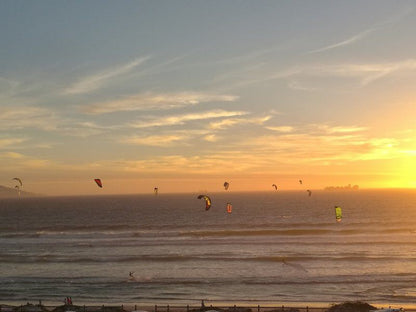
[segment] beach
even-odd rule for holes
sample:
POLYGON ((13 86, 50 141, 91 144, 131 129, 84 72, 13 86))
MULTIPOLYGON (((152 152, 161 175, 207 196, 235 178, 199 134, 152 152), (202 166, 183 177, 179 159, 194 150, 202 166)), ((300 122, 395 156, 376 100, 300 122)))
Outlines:
MULTIPOLYGON (((197 306, 172 306, 168 305, 164 306, 157 305, 151 306, 126 305, 114 306, 107 306, 103 305, 99 306, 74 305, 46 306, 40 303, 36 304, 27 303, 23 305, 13 306, 15 305, 0 305, 0 311, 7 312, 63 312, 67 311, 84 312, 133 312, 137 311, 144 312, 206 312, 210 311, 229 312, 335 312, 339 311, 350 312, 376 311, 372 309, 395 308, 393 307, 376 307, 367 303, 355 301, 337 304, 325 305, 302 305, 276 306, 261 305, 253 306, 240 306, 236 305, 226 306, 215 306, 211 305, 197 306), (372 307, 369 311, 367 307, 372 307)), ((409 307, 405 308, 399 307, 400 311, 407 311, 411 312, 416 311, 416 307, 409 307)))

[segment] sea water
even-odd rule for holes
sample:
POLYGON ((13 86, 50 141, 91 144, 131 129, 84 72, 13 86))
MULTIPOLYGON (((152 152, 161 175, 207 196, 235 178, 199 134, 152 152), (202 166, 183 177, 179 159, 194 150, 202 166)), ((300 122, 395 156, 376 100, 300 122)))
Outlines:
POLYGON ((112 196, 49 197, 5 199, 0 200, 0 302, 5 303, 21 303, 42 301, 47 304, 62 304, 65 297, 70 296, 75 304, 191 304, 199 304, 202 298, 208 303, 282 304, 291 302, 332 303, 354 300, 393 305, 416 304, 416 190, 313 191, 311 196, 305 190, 288 192, 236 193, 231 191, 209 194, 213 206, 206 212, 204 199, 197 199, 198 194, 175 194, 112 196), (334 205, 342 207, 343 217, 341 222, 336 222, 334 205), (233 203, 232 214, 226 211, 227 202, 233 203))

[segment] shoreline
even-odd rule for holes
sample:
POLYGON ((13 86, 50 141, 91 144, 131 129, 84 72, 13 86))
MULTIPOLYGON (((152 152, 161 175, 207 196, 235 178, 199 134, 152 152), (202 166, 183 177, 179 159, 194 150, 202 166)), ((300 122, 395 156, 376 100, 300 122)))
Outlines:
MULTIPOLYGON (((9 302, 0 302, 0 312, 43 312, 47 311, 64 312, 125 312, 139 311, 142 312, 202 312, 212 310, 231 312, 290 312, 325 312, 334 305, 341 304, 345 302, 334 302, 330 303, 318 302, 287 302, 283 303, 271 302, 254 303, 240 302, 224 302, 226 301, 217 302, 205 301, 205 306, 203 307, 199 304, 176 304, 158 303, 154 304, 146 303, 136 304, 132 303, 122 304, 118 303, 104 304, 96 304, 92 303, 84 304, 80 303, 71 305, 58 304, 51 302, 45 302, 41 301, 33 302, 18 303, 13 301, 9 302)), ((368 302, 370 304, 378 309, 389 308, 402 308, 406 311, 411 311, 416 312, 416 303, 399 304, 375 303, 368 302)), ((356 300, 358 301, 347 301, 350 302, 367 302, 356 300)))

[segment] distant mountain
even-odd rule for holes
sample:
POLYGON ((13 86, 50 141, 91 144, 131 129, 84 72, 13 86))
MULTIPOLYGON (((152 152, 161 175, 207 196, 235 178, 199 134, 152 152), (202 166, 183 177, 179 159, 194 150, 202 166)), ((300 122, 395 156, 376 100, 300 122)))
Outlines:
POLYGON ((3 186, 0 185, 0 198, 18 198, 19 196, 22 197, 33 197, 40 196, 39 194, 31 193, 32 192, 27 192, 23 190, 20 190, 20 196, 18 191, 14 188, 7 187, 3 186))

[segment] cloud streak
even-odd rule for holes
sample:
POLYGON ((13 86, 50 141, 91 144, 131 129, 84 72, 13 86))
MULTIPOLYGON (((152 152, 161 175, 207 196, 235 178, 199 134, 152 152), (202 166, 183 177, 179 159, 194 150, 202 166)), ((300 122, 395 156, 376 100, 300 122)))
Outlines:
POLYGON ((373 137, 368 135, 366 127, 351 126, 341 127, 330 127, 326 125, 310 125, 301 129, 299 128, 294 131, 277 135, 264 135, 246 139, 244 143, 236 143, 241 144, 263 155, 271 155, 281 163, 296 165, 337 165, 343 163, 349 163, 357 161, 368 160, 390 159, 398 157, 399 153, 396 148, 399 144, 398 139, 379 137, 373 137))
POLYGON ((5 129, 9 130, 13 129, 34 128, 45 130, 51 130, 55 129, 58 122, 57 118, 53 112, 47 109, 35 107, 27 106, 22 106, 16 107, 8 106, 0 109, 0 129, 5 129))
POLYGON ((64 90, 63 93, 67 95, 72 95, 85 94, 90 93, 100 88, 104 85, 110 80, 122 75, 124 75, 130 72, 140 65, 147 61, 150 57, 142 57, 138 58, 131 62, 117 67, 111 68, 101 72, 85 77, 81 79, 64 90))
POLYGON ((273 131, 285 133, 289 133, 294 131, 295 128, 291 126, 268 126, 270 127, 266 127, 266 129, 273 131))
POLYGON ((346 46, 351 45, 368 37, 372 33, 383 29, 390 25, 396 24, 409 15, 414 11, 414 7, 408 8, 392 17, 386 21, 378 24, 366 30, 359 32, 359 33, 339 42, 314 50, 307 52, 311 54, 314 53, 319 53, 338 48, 346 46))
POLYGON ((235 111, 215 110, 196 113, 192 113, 180 115, 163 117, 159 118, 155 118, 150 120, 138 122, 130 125, 134 128, 141 128, 160 127, 169 126, 182 125, 187 122, 191 121, 204 120, 219 118, 248 115, 248 112, 242 111, 235 111))
POLYGON ((14 146, 24 142, 27 139, 17 138, 0 138, 0 149, 3 148, 9 148, 10 146, 14 146))
POLYGON ((375 27, 361 32, 347 39, 334 44, 329 45, 315 50, 309 51, 310 54, 323 52, 337 48, 350 45, 365 38, 370 34, 375 31, 379 29, 379 27, 375 27))
POLYGON ((33 170, 47 168, 53 163, 46 159, 42 159, 33 157, 19 153, 13 152, 5 152, 0 154, 0 159, 4 166, 5 171, 11 170, 15 171, 24 170, 33 170))
MULTIPOLYGON (((317 92, 328 91, 327 81, 322 85, 320 79, 332 78, 343 79, 349 79, 358 81, 357 87, 364 87, 380 79, 394 75, 405 75, 408 73, 413 73, 416 69, 416 59, 410 58, 406 59, 387 62, 371 62, 353 63, 349 62, 329 63, 313 63, 301 65, 295 65, 290 67, 277 69, 270 67, 262 71, 262 73, 254 73, 246 77, 239 77, 235 79, 230 78, 228 82, 222 82, 221 91, 241 89, 254 85, 276 80, 287 81, 287 87, 291 89, 310 92, 317 92)), ((331 90, 336 90, 336 83, 334 86, 331 90)), ((343 88, 346 86, 339 84, 343 88)))
MULTIPOLYGON (((293 78, 301 78, 304 80, 322 78, 328 77, 341 78, 347 78, 358 79, 360 86, 365 86, 384 77, 395 74, 404 74, 408 72, 412 72, 416 70, 416 59, 409 59, 395 62, 373 63, 355 63, 333 64, 325 64, 307 65, 302 67, 298 66, 272 74, 262 80, 288 79, 293 82, 293 78)), ((308 87, 302 90, 315 91, 320 89, 308 87)), ((295 88, 297 87, 289 84, 289 87, 297 89, 295 88)), ((326 88, 322 88, 322 90, 326 90, 326 88)))
POLYGON ((209 128, 213 130, 220 130, 229 128, 237 125, 246 124, 252 124, 261 125, 272 118, 271 116, 264 116, 266 117, 256 118, 231 118, 225 119, 218 121, 212 122, 209 124, 209 128))
POLYGON ((89 114, 101 114, 118 112, 123 111, 159 110, 165 110, 189 106, 209 102, 231 102, 235 101, 239 98, 234 95, 205 93, 201 92, 180 92, 176 93, 156 94, 150 93, 140 94, 117 100, 92 104, 82 108, 82 112, 89 114))
POLYGON ((182 135, 151 135, 149 136, 138 136, 127 138, 121 141, 121 143, 123 143, 133 145, 141 145, 154 146, 158 146, 162 147, 171 146, 179 141, 182 141, 188 138, 188 136, 182 135))
POLYGON ((367 127, 357 126, 346 126, 342 127, 340 126, 332 127, 325 125, 318 125, 317 128, 325 132, 330 134, 345 133, 349 133, 362 132, 369 129, 367 127))
MULTIPOLYGON (((372 137, 367 132, 368 128, 353 125, 332 127, 325 125, 308 125, 296 128, 290 126, 278 127, 267 127, 278 133, 241 138, 221 146, 220 152, 217 150, 199 151, 198 155, 180 155, 160 156, 147 160, 130 160, 123 162, 128 170, 139 170, 149 171, 153 169, 162 172, 178 171, 193 174, 207 173, 213 175, 226 172, 266 173, 277 171, 290 173, 297 168, 322 168, 330 165, 337 166, 351 166, 358 161, 393 159, 401 157, 404 152, 409 150, 407 145, 399 146, 404 143, 398 138, 378 137, 372 137)), ((188 140, 193 137, 179 132, 160 136, 156 135, 132 138, 129 143, 134 144, 160 146, 169 146, 180 141, 188 140)), ((217 138, 212 133, 201 137, 209 142, 216 142, 217 138)), ((320 169, 316 169, 318 174, 320 169)))
POLYGON ((326 65, 319 67, 311 67, 306 69, 304 73, 319 76, 332 76, 358 78, 360 81, 361 86, 365 86, 377 80, 389 75, 396 73, 403 73, 416 70, 416 59, 410 59, 403 61, 396 62, 357 64, 326 65))

